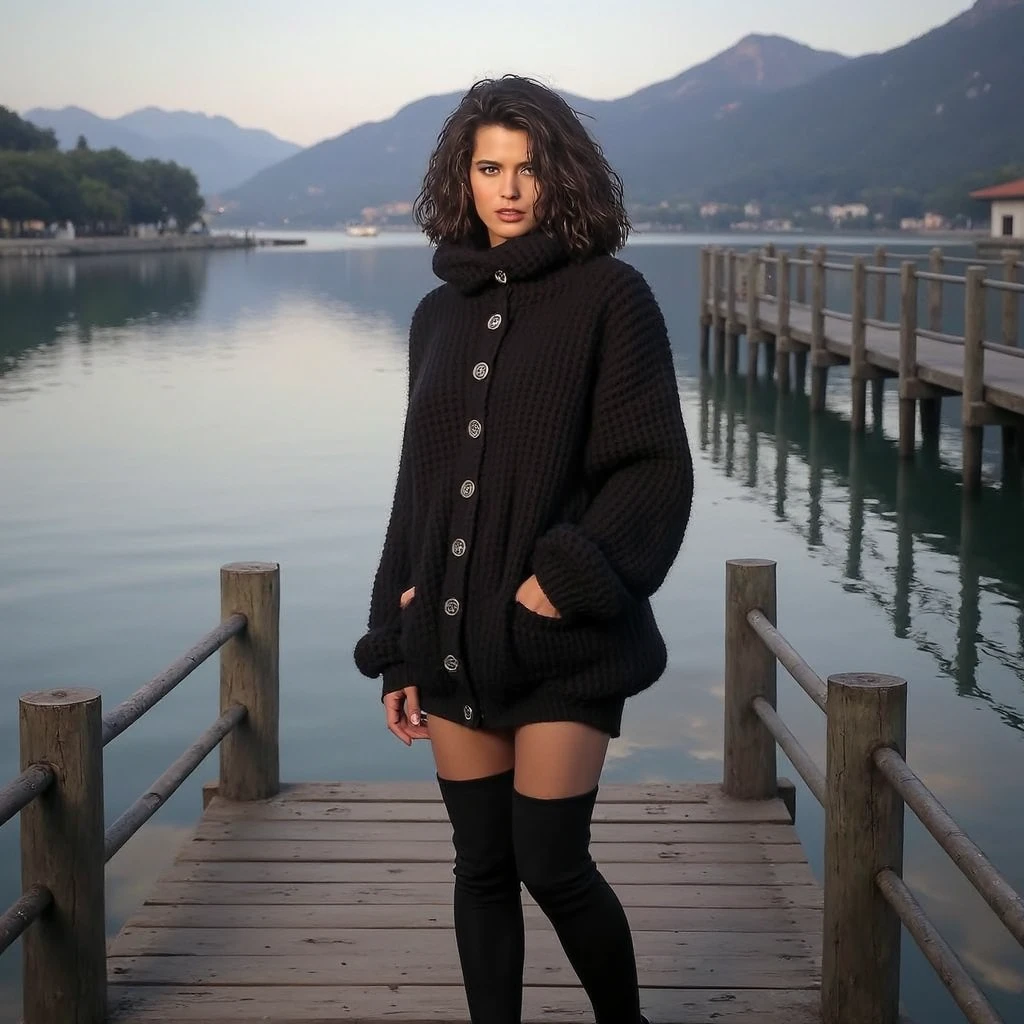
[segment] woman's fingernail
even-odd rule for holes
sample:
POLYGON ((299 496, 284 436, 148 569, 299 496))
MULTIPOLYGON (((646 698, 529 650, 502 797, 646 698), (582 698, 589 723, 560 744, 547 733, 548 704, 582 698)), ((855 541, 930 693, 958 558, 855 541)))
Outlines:
POLYGON ((412 713, 410 717, 411 724, 419 726, 420 722, 420 717, 418 713, 412 713))

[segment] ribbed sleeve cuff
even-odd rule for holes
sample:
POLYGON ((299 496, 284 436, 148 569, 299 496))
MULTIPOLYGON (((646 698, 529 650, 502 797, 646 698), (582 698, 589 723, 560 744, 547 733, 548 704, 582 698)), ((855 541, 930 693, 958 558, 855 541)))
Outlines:
POLYGON ((375 678, 392 665, 404 661, 399 641, 399 629, 394 626, 382 626, 370 630, 357 641, 353 653, 355 664, 361 673, 370 678, 375 678))
POLYGON ((567 623, 581 618, 612 619, 624 610, 627 594, 620 578, 597 545, 583 534, 577 526, 561 524, 552 528, 537 541, 533 556, 532 567, 542 590, 567 623))

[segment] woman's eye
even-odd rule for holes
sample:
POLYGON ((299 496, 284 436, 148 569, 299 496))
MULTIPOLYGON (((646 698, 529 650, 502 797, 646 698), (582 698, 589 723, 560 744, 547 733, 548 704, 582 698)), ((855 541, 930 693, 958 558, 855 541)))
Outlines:
POLYGON ((529 175, 534 175, 534 169, 530 166, 526 166, 528 167, 524 167, 522 173, 529 175))

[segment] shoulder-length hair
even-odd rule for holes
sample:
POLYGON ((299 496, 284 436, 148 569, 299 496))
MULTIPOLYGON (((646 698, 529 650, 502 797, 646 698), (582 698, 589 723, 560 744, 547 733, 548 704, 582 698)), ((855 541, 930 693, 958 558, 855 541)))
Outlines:
POLYGON ((624 245, 631 227, 624 207, 622 181, 606 160, 600 147, 579 121, 579 115, 558 94, 532 79, 509 75, 496 79, 484 79, 474 84, 444 123, 413 209, 414 219, 431 241, 481 242, 488 237, 474 205, 468 176, 477 128, 495 125, 528 133, 530 158, 538 182, 537 229, 559 238, 572 255, 612 254, 624 245))

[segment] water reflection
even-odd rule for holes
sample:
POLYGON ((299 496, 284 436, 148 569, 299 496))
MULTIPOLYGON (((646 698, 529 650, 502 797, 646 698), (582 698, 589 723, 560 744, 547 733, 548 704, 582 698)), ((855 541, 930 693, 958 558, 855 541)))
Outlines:
POLYGON ((21 364, 29 354, 41 352, 67 338, 86 344, 92 340, 94 332, 141 323, 157 323, 194 317, 206 288, 209 254, 199 252, 63 259, 0 260, 0 377, 21 364))
POLYGON ((1024 683, 1024 613, 1020 610, 1024 583, 1024 548, 1006 541, 1018 534, 1022 497, 1011 490, 991 490, 976 498, 965 498, 959 474, 942 463, 936 452, 907 463, 898 457, 897 444, 879 429, 857 436, 846 418, 830 410, 812 416, 808 396, 800 390, 786 394, 764 380, 705 374, 700 379, 699 445, 726 476, 743 479, 744 485, 772 502, 776 517, 804 537, 809 551, 839 569, 845 587, 863 594, 889 615, 896 637, 909 640, 932 657, 942 675, 952 679, 959 696, 987 702, 1007 726, 1024 732, 1024 715, 1019 704, 1000 698, 980 683, 979 662, 983 654, 1024 683))

